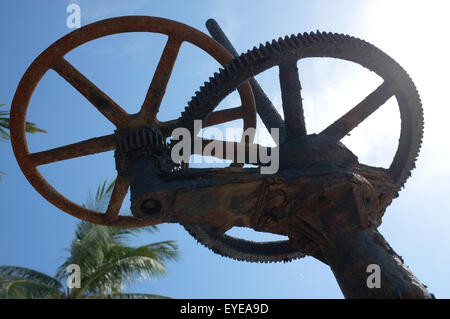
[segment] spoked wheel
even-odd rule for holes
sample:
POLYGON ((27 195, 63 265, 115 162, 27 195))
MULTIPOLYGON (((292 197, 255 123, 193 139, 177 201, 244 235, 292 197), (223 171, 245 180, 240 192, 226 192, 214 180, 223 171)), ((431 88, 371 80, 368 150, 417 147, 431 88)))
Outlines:
MULTIPOLYGON (((38 170, 38 166, 116 149, 118 138, 122 132, 146 126, 156 127, 165 137, 170 136, 173 129, 182 125, 182 119, 164 122, 160 122, 156 118, 168 82, 179 51, 183 42, 189 42, 205 51, 224 66, 233 58, 220 44, 202 32, 181 23, 161 18, 138 16, 130 16, 109 19, 90 24, 71 33, 57 41, 44 51, 29 67, 20 82, 15 94, 11 110, 11 136, 14 152, 21 169, 28 180, 40 194, 57 207, 78 218, 100 224, 123 227, 134 227, 159 224, 154 221, 143 221, 131 216, 119 216, 119 211, 129 187, 126 177, 118 175, 106 213, 88 209, 66 198, 50 185, 38 170), (168 35, 168 39, 140 111, 136 114, 129 114, 83 75, 64 58, 68 52, 89 41, 109 35, 128 32, 150 32, 168 35), (117 130, 112 134, 87 140, 41 152, 29 153, 25 132, 26 115, 29 103, 34 90, 46 72, 50 69, 54 70, 77 90, 100 112, 116 126, 117 130)), ((210 125, 229 117, 244 119, 244 127, 256 127, 256 114, 253 96, 249 84, 244 84, 238 89, 242 103, 242 107, 211 114, 210 125)))
MULTIPOLYGON (((209 90, 202 91, 190 102, 198 109, 212 110, 231 91, 252 77, 276 65, 279 70, 279 78, 286 131, 286 141, 302 136, 306 134, 297 61, 304 58, 316 58, 325 57, 341 59, 359 64, 380 76, 384 81, 379 87, 348 112, 325 129, 320 134, 339 140, 343 138, 394 95, 397 100, 401 117, 401 131, 398 148, 392 162, 386 171, 398 189, 403 187, 413 168, 420 148, 423 131, 423 113, 419 95, 413 82, 401 66, 386 54, 371 44, 359 39, 345 35, 319 32, 294 35, 256 47, 235 59, 209 81, 209 90)), ((221 255, 240 260, 268 262, 286 260, 305 256, 292 248, 289 241, 262 243, 232 237, 225 234, 226 230, 200 226, 188 227, 189 232, 203 244, 221 255)), ((280 153, 281 161, 284 154, 280 153)))

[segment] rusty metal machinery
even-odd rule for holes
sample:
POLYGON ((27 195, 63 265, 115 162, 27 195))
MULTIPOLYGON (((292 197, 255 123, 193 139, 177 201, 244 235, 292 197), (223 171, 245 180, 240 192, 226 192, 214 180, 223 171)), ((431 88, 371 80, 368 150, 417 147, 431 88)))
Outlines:
POLYGON ((407 268, 377 230, 386 209, 411 174, 420 148, 423 131, 423 114, 419 95, 411 79, 398 63, 368 42, 345 35, 321 32, 298 34, 272 41, 238 55, 214 20, 208 20, 207 26, 213 38, 184 24, 161 18, 136 16, 107 19, 88 25, 71 33, 54 43, 35 60, 25 73, 16 91, 11 111, 11 135, 15 155, 24 174, 38 192, 57 207, 78 218, 111 226, 137 227, 168 222, 181 224, 201 243, 221 255, 239 260, 258 262, 287 261, 309 255, 329 265, 346 297, 429 298, 433 296, 407 268), (65 60, 64 55, 84 43, 108 35, 126 32, 154 32, 168 35, 168 40, 140 111, 130 115, 65 60), (42 152, 29 153, 25 135, 25 123, 28 104, 35 88, 48 69, 54 69, 116 126, 115 133, 42 152), (297 63, 300 59, 330 57, 357 63, 380 76, 384 83, 344 115, 318 134, 307 134, 306 130, 297 63), (106 213, 91 211, 65 198, 46 181, 38 171, 37 166, 115 149, 117 180, 106 213), (224 153, 212 155, 233 161, 231 167, 220 169, 193 169, 182 163, 175 163, 171 157, 171 143, 165 143, 174 128, 185 127, 194 138, 199 133, 193 121, 202 119, 204 127, 241 119, 245 130, 256 126, 257 113, 267 128, 278 128, 281 136, 279 144, 274 148, 262 148, 243 138, 241 142, 201 140, 199 154, 212 145, 224 146, 224 153), (339 141, 394 95, 397 100, 401 117, 401 131, 398 148, 389 168, 376 168, 359 163, 357 157, 339 141), (222 66, 193 96, 178 119, 160 123, 156 117, 180 47, 184 41, 192 43, 214 57, 222 66), (272 67, 278 67, 284 119, 280 116, 253 77, 272 67), (251 151, 269 153, 279 151, 279 172, 261 175, 261 167, 244 168, 236 156, 238 148, 245 150, 245 162, 249 164, 251 151), (255 242, 229 236, 225 232, 235 226, 247 227, 260 231, 288 236, 288 241, 255 242), (367 267, 372 263, 381 267, 381 289, 372 289, 366 285, 367 267), (218 104, 234 90, 238 90, 242 105, 236 108, 214 111, 218 104), (119 216, 119 210, 130 187, 132 216, 119 216))
MULTIPOLYGON (((119 138, 134 129, 147 125, 152 125, 158 128, 165 137, 170 136, 173 129, 181 125, 181 119, 159 123, 156 117, 179 50, 183 42, 189 42, 205 51, 224 66, 232 60, 232 55, 215 41, 203 33, 184 24, 161 18, 138 16, 129 16, 109 19, 90 24, 71 33, 57 41, 44 51, 29 67, 20 82, 15 94, 11 109, 11 133, 14 152, 21 169, 29 181, 42 196, 59 208, 75 217, 95 223, 123 227, 136 227, 154 224, 126 216, 117 216, 129 186, 128 182, 123 176, 118 175, 113 194, 106 213, 93 211, 73 202, 66 198, 50 185, 36 168, 41 165, 116 149, 119 138), (136 114, 129 114, 70 64, 63 56, 82 44, 105 36, 128 32, 150 32, 168 35, 168 40, 140 111, 136 114), (35 88, 46 72, 50 69, 54 70, 77 90, 110 121, 118 128, 113 134, 95 138, 45 151, 34 153, 29 152, 25 134, 25 121, 28 105, 35 88)), ((253 96, 249 85, 245 84, 239 90, 243 107, 232 110, 233 117, 244 119, 244 128, 256 126, 256 114, 253 96)), ((224 112, 219 112, 210 117, 211 125, 220 123, 224 112)))

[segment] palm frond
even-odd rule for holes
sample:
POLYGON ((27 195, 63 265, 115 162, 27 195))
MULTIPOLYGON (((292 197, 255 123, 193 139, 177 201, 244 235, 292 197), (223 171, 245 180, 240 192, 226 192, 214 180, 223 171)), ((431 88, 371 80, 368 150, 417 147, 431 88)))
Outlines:
MULTIPOLYGON (((135 235, 143 231, 156 231, 157 227, 148 227, 127 229, 123 228, 116 228, 80 221, 77 225, 74 238, 69 249, 70 255, 58 269, 55 278, 27 268, 10 266, 0 266, 0 298, 58 298, 62 297, 81 298, 114 298, 121 299, 164 298, 168 297, 151 294, 143 294, 121 293, 126 284, 130 284, 137 280, 147 279, 154 276, 161 276, 166 274, 165 261, 176 260, 178 256, 177 245, 172 241, 164 241, 136 247, 130 247, 126 245, 126 241, 130 236, 135 235), (66 270, 70 264, 76 264, 80 267, 82 288, 71 290, 67 287, 67 294, 64 293, 64 286, 60 283, 70 275, 66 270)), ((114 187, 115 180, 110 182, 106 180, 98 186, 95 196, 90 193, 86 206, 92 209, 105 211, 114 187)))
POLYGON ((94 224, 84 221, 79 222, 75 231, 75 238, 73 239, 69 249, 70 255, 62 265, 58 268, 56 278, 61 280, 67 277, 66 268, 71 264, 76 264, 80 266, 82 277, 87 276, 94 271, 103 263, 104 253, 108 248, 112 239, 111 228, 106 226, 94 224))
POLYGON ((42 298, 53 297, 61 295, 63 288, 62 284, 57 279, 37 271, 28 268, 15 266, 0 266, 0 277, 1 291, 0 295, 2 295, 6 298, 42 298))
POLYGON ((2 126, 2 121, 0 121, 0 140, 9 140, 10 138, 10 137, 9 133, 5 131, 2 127, 3 125, 2 126))
MULTIPOLYGON (((10 112, 8 111, 0 111, 0 140, 8 140, 10 139, 10 135, 5 131, 5 129, 9 130, 10 128, 10 112)), ((26 122, 25 128, 26 132, 31 133, 35 133, 39 132, 43 133, 47 133, 47 131, 37 127, 35 123, 30 122, 26 122)), ((0 107, 5 106, 5 104, 0 104, 0 107)))
MULTIPOLYGON (((137 228, 130 229, 124 228, 116 228, 93 224, 82 220, 77 226, 75 233, 75 237, 70 246, 70 256, 59 268, 56 276, 60 281, 67 276, 66 271, 66 267, 71 264, 78 264, 83 274, 88 276, 97 269, 102 262, 104 253, 111 247, 117 245, 123 245, 127 238, 144 230, 152 231, 156 229, 155 227, 146 227, 141 229, 137 228)), ((95 194, 89 193, 85 206, 90 209, 100 211, 106 211, 115 183, 115 179, 111 181, 105 179, 97 188, 95 194)))
POLYGON ((141 247, 145 247, 153 251, 158 255, 161 260, 168 261, 174 261, 178 260, 179 256, 178 246, 175 241, 171 240, 169 241, 164 241, 148 244, 141 247))
POLYGON ((5 294, 5 299, 45 299, 49 298, 54 299, 60 298, 63 296, 62 291, 59 290, 41 283, 38 283, 28 279, 23 279, 17 278, 17 279, 9 281, 4 288, 5 294))
POLYGON ((98 211, 105 212, 115 184, 115 179, 108 183, 108 179, 104 179, 103 183, 100 183, 94 196, 90 191, 85 205, 89 209, 98 211))
POLYGON ((141 246, 136 248, 123 246, 113 246, 105 256, 105 263, 90 277, 88 281, 83 283, 80 294, 85 290, 90 295, 103 295, 122 290, 127 282, 129 284, 137 280, 143 280, 151 277, 165 275, 166 269, 163 262, 166 260, 175 260, 177 255, 176 246, 173 242, 163 242, 141 246))
POLYGON ((97 272, 93 274, 89 280, 84 282, 79 294, 85 291, 88 295, 97 294, 104 295, 121 291, 125 288, 125 284, 138 280, 147 279, 153 276, 161 275, 165 275, 165 267, 163 263, 155 259, 143 256, 127 256, 108 264, 106 264, 99 268, 97 272))
MULTIPOLYGON (((152 232, 158 229, 154 226, 138 228, 117 228, 93 224, 82 220, 77 226, 75 233, 75 237, 70 246, 70 256, 58 269, 56 277, 60 280, 67 278, 66 266, 77 263, 80 267, 82 288, 70 291, 71 297, 75 298, 112 295, 119 295, 127 283, 129 284, 136 280, 146 279, 152 276, 164 275, 166 271, 164 261, 176 259, 178 254, 176 244, 172 241, 161 242, 137 247, 128 247, 125 242, 132 236, 144 231, 152 232)), ((110 181, 106 180, 99 184, 95 193, 89 193, 85 207, 99 211, 106 211, 115 184, 115 180, 110 181)))
POLYGON ((32 269, 16 266, 5 266, 1 265, 0 268, 0 274, 4 279, 9 277, 14 278, 20 278, 27 279, 59 289, 62 289, 63 287, 57 279, 45 274, 32 269))
POLYGON ((38 132, 43 133, 47 133, 47 131, 43 129, 39 128, 36 125, 38 124, 30 122, 26 122, 26 124, 25 129, 27 133, 31 133, 33 134, 38 132))

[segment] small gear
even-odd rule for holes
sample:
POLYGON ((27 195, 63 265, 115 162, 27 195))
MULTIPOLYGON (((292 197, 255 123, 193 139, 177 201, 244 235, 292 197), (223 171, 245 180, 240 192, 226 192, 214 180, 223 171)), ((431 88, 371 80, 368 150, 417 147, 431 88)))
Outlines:
MULTIPOLYGON (((119 137, 115 153, 116 165, 118 171, 121 176, 128 176, 128 170, 127 163, 129 163, 131 158, 143 156, 152 156, 157 158, 161 166, 164 166, 163 170, 167 170, 168 159, 170 159, 170 149, 159 129, 153 126, 145 126, 140 128, 121 133, 119 133, 119 137)), ((174 167, 177 165, 171 161, 168 162, 174 167)))
POLYGON ((155 152, 162 152, 167 146, 166 142, 163 137, 159 129, 153 126, 145 126, 140 128, 133 130, 122 135, 119 139, 117 147, 117 152, 124 154, 135 150, 144 148, 148 148, 155 152))

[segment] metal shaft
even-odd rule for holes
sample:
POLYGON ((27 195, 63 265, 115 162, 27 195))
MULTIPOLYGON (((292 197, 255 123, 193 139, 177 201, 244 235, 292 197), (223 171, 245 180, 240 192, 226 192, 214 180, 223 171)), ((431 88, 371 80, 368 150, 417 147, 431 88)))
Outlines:
MULTIPOLYGON (((257 112, 269 132, 271 128, 279 128, 280 132, 280 141, 282 142, 285 137, 285 125, 283 120, 273 104, 263 90, 257 81, 253 77, 249 81, 252 88, 256 104, 257 112)), ((238 53, 225 34, 218 24, 214 19, 207 19, 206 26, 211 36, 231 53, 235 57, 239 57, 238 53)))

